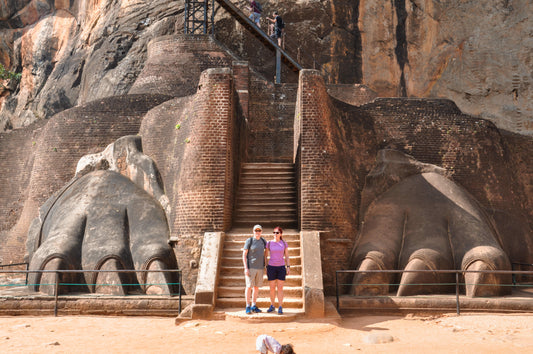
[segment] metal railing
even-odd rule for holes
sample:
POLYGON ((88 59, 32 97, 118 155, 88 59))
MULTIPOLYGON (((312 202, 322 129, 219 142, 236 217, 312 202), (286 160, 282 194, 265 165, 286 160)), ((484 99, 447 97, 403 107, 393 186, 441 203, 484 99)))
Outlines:
MULTIPOLYGON (((104 283, 100 284, 74 283, 64 282, 60 281, 60 274, 71 274, 104 273, 172 273, 177 275, 176 283, 140 283, 136 282, 128 284, 119 284, 125 287, 133 287, 159 285, 165 285, 171 288, 177 288, 177 293, 167 293, 159 295, 151 294, 141 295, 137 293, 120 296, 121 295, 108 295, 114 297, 140 297, 144 296, 148 297, 159 296, 172 297, 177 296, 178 306, 178 313, 181 313, 182 305, 182 277, 181 270, 175 269, 159 269, 157 270, 0 270, 0 274, 25 274, 26 281, 24 286, 54 286, 54 293, 50 297, 54 296, 54 316, 58 315, 58 305, 59 297, 65 297, 69 296, 84 297, 85 293, 77 293, 68 295, 64 294, 59 294, 60 287, 101 286, 99 287, 112 286, 116 286, 116 284, 108 284, 104 283), (55 279, 53 283, 48 283, 28 284, 28 275, 33 273, 42 273, 40 274, 50 273, 55 274, 55 279)), ((0 285, 1 288, 16 287, 20 287, 21 283, 5 283, 0 285)), ((27 295, 34 296, 35 292, 27 295)), ((47 295, 43 293, 38 293, 44 296, 47 295)), ((100 298, 104 294, 99 294, 100 298)), ((18 299, 22 295, 17 295, 18 299)))
MULTIPOLYGON (((29 263, 25 262, 20 262, 22 263, 3 264, 0 264, 0 273, 2 269, 10 267, 15 267, 24 266, 26 271, 29 269, 29 263)), ((27 286, 28 277, 28 273, 26 273, 25 279, 25 283, 27 286)))
MULTIPOLYGON (((353 282, 347 283, 339 283, 339 274, 378 273, 428 273, 455 274, 455 282, 449 283, 431 283, 401 284, 409 286, 455 286, 455 295, 456 311, 459 316, 460 313, 460 303, 459 301, 460 289, 470 284, 460 281, 461 277, 466 273, 482 273, 508 275, 513 279, 509 284, 476 284, 483 286, 514 287, 525 287, 532 288, 533 284, 519 284, 516 280, 516 275, 526 275, 533 276, 533 271, 522 271, 514 270, 336 270, 335 275, 336 303, 337 312, 340 310, 340 286, 354 286, 358 284, 353 282)), ((369 284, 365 283, 364 285, 371 286, 383 286, 396 287, 400 285, 399 283, 377 283, 369 284)), ((359 296, 364 298, 375 297, 394 297, 394 295, 370 295, 366 296, 359 296)), ((409 296, 402 296, 403 299, 409 296)), ((520 264, 523 265, 531 265, 529 264, 520 264)), ((350 296, 356 297, 354 294, 350 296)))
MULTIPOLYGON (((281 48, 289 55, 295 59, 303 68, 320 70, 324 76, 326 83, 330 82, 333 78, 331 73, 315 59, 314 55, 308 53, 302 50, 302 46, 293 41, 287 34, 291 30, 283 29, 282 44, 281 48)), ((251 11, 249 1, 245 0, 230 0, 235 7, 245 15, 249 15, 251 11)), ((270 37, 274 28, 269 21, 266 26, 264 25, 266 14, 265 9, 261 17, 263 23, 260 29, 270 37)), ((215 11, 212 11, 211 26, 211 32, 213 35, 215 31, 214 20, 214 15, 215 11)), ((214 0, 212 0, 214 9, 214 0)), ((277 40, 273 41, 277 44, 277 40)))

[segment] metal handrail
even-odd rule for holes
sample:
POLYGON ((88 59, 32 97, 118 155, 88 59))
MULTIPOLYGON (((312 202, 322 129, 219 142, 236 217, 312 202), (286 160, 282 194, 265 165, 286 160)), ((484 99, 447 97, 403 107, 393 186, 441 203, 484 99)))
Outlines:
MULTIPOLYGON (((340 294, 338 277, 340 273, 354 273, 352 274, 361 273, 440 273, 455 274, 455 287, 456 309, 457 314, 460 315, 459 292, 459 285, 466 285, 459 282, 459 275, 463 273, 476 273, 499 274, 511 274, 514 280, 515 275, 522 274, 533 275, 533 271, 502 270, 335 270, 336 307, 338 312, 340 304, 339 298, 340 294)), ((398 285, 396 284, 378 284, 381 285, 398 285)), ((512 286, 515 286, 516 282, 513 282, 512 286)))
MULTIPOLYGON (((163 272, 168 273, 177 273, 178 275, 177 283, 168 283, 166 284, 178 285, 178 313, 181 313, 182 305, 182 295, 181 290, 182 286, 182 271, 178 269, 167 269, 145 270, 133 270, 130 269, 126 270, 0 270, 0 274, 4 273, 9 274, 20 274, 22 273, 26 275, 26 286, 27 282, 28 274, 33 273, 55 273, 54 292, 55 303, 54 306, 54 316, 57 316, 58 311, 59 287, 61 285, 81 285, 83 284, 61 283, 59 280, 59 275, 63 273, 70 273, 68 274, 77 273, 159 273, 163 272)), ((135 285, 149 285, 147 284, 135 283, 135 285)), ((105 284, 93 284, 96 285, 107 285, 105 284)), ((177 294, 169 294, 173 296, 177 294)), ((13 284, 14 286, 19 284, 13 284)))
MULTIPOLYGON (((29 263, 25 262, 20 262, 22 263, 3 264, 0 264, 0 268, 2 269, 5 267, 12 267, 24 265, 27 271, 29 268, 29 263)), ((28 277, 28 273, 26 273, 25 279, 25 283, 27 286, 28 277)))

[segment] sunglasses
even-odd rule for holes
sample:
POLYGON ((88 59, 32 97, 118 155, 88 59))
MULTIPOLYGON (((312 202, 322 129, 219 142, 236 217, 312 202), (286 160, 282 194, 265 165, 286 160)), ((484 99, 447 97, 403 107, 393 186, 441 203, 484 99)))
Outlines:
POLYGON ((281 234, 281 232, 272 232, 275 234, 281 234))
POLYGON ((257 229, 253 231, 257 232, 261 232, 263 230, 257 229))

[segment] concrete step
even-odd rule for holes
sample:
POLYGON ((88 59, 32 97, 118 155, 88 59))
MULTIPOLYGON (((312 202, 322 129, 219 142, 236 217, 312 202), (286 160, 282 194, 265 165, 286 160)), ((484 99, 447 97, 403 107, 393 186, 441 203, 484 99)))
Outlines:
MULTIPOLYGON (((233 258, 238 257, 242 257, 242 249, 225 248, 223 251, 224 253, 224 257, 231 257, 233 258)), ((300 256, 300 248, 290 248, 289 246, 289 258, 295 257, 296 256, 300 256)))
POLYGON ((252 175, 248 174, 241 174, 240 184, 242 185, 249 184, 266 182, 270 182, 274 184, 285 184, 290 185, 295 184, 295 179, 294 174, 289 173, 281 175, 277 174, 267 173, 269 174, 256 174, 252 175))
MULTIPOLYGON (((233 231, 226 232, 225 240, 227 241, 231 240, 232 241, 241 241, 244 243, 246 239, 252 236, 252 226, 249 227, 251 231, 247 232, 237 233, 233 231)), ((300 237, 299 233, 294 233, 289 230, 284 230, 283 234, 283 238, 286 242, 291 241, 299 241, 300 237)), ((273 238, 273 230, 269 229, 263 228, 262 237, 268 241, 273 238)))
POLYGON ((238 202, 239 207, 243 208, 246 207, 277 207, 281 206, 286 207, 290 207, 296 209, 297 205, 296 200, 264 200, 248 199, 244 199, 238 202))
POLYGON ((224 308, 218 307, 214 310, 219 314, 221 320, 226 319, 232 319, 241 321, 245 321, 253 323, 261 323, 265 322, 274 323, 293 322, 305 316, 305 311, 301 308, 284 308, 284 312, 281 316, 277 314, 277 307, 275 312, 270 313, 266 313, 266 308, 264 308, 262 313, 258 313, 246 314, 244 307, 234 308, 224 308))
POLYGON ((240 206, 236 208, 236 213, 243 216, 266 215, 281 215, 279 216, 287 215, 287 216, 295 214, 296 216, 297 210, 295 205, 289 206, 281 204, 276 206, 265 205, 261 206, 240 206))
MULTIPOLYGON (((221 286, 232 287, 237 286, 245 288, 245 281, 244 274, 239 275, 228 275, 230 276, 222 275, 219 278, 219 287, 221 286)), ((285 286, 297 286, 302 287, 302 275, 290 275, 286 277, 285 286)), ((265 274, 264 281, 267 281, 265 274)))
POLYGON ((241 171, 241 180, 261 179, 269 177, 275 179, 285 179, 294 181, 294 171, 290 170, 282 170, 260 171, 255 170, 251 171, 241 171))
MULTIPOLYGON (((222 265, 220 269, 220 274, 225 276, 236 275, 240 275, 244 276, 244 268, 241 259, 241 264, 237 266, 228 266, 222 265)), ((290 274, 293 275, 301 275, 302 268, 301 265, 293 265, 291 261, 290 274)), ((265 271, 265 280, 266 278, 266 269, 265 271)))
MULTIPOLYGON (((223 256, 221 260, 221 265, 222 267, 226 266, 230 267, 243 266, 242 256, 238 257, 229 257, 223 256)), ((301 265, 301 257, 299 256, 293 256, 295 257, 290 257, 291 268, 292 270, 292 267, 301 265)))
POLYGON ((290 163, 243 163, 240 168, 244 171, 259 170, 267 170, 271 169, 278 170, 285 169, 290 170, 294 170, 294 164, 290 163))
POLYGON ((235 218, 233 223, 234 227, 244 227, 255 224, 259 224, 263 226, 271 227, 279 225, 284 228, 295 227, 297 224, 297 219, 288 217, 278 217, 274 218, 274 217, 263 216, 254 218, 252 217, 249 218, 244 216, 240 216, 235 218))
MULTIPOLYGON (((244 309, 246 304, 244 297, 240 298, 216 298, 216 306, 223 308, 236 308, 241 307, 244 309)), ((296 308, 299 309, 303 308, 303 299, 284 298, 283 304, 283 308, 292 309, 296 308)), ((265 313, 270 305, 270 298, 268 297, 257 298, 257 306, 265 313)), ((275 305, 277 307, 277 301, 275 305)))
MULTIPOLYGON (((244 295, 245 287, 233 287, 220 286, 218 289, 218 298, 240 298, 243 302, 245 299, 244 295)), ((284 298, 294 298, 301 299, 303 295, 302 287, 294 287, 284 286, 284 298)), ((268 285, 259 288, 259 298, 269 298, 270 290, 268 285)))
POLYGON ((296 187, 294 184, 280 183, 276 183, 276 186, 265 185, 265 182, 255 183, 240 184, 238 195, 239 196, 244 193, 250 193, 259 192, 264 193, 267 195, 272 195, 281 194, 289 192, 293 193, 296 191, 296 187))
MULTIPOLYGON (((248 237, 246 239, 240 240, 230 240, 226 239, 224 243, 224 249, 232 249, 230 250, 237 249, 237 248, 242 250, 244 246, 245 242, 245 241, 248 237)), ((284 238, 284 240, 287 244, 289 248, 289 250, 292 248, 296 248, 300 247, 300 240, 298 239, 290 239, 284 238)), ((265 238, 265 241, 269 242, 269 238, 265 238)))

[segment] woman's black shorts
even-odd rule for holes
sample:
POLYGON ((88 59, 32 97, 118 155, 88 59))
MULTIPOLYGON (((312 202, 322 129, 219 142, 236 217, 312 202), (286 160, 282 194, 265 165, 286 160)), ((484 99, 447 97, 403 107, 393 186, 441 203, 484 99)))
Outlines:
POLYGON ((285 266, 275 266, 267 265, 267 275, 268 281, 279 280, 285 281, 286 277, 286 270, 285 266))

